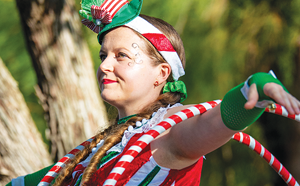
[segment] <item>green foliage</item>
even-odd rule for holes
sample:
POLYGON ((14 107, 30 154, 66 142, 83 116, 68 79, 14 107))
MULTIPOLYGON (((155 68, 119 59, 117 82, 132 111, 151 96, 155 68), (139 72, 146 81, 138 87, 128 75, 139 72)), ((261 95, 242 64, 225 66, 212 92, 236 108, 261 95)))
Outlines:
MULTIPOLYGON (((273 0, 260 1, 256 0, 235 0, 227 1, 223 0, 181 1, 177 0, 160 2, 162 1, 151 0, 144 2, 142 13, 163 19, 173 25, 181 35, 186 49, 186 75, 181 79, 187 84, 188 98, 184 104, 196 103, 222 98, 228 90, 242 82, 250 75, 259 71, 267 72, 272 68, 279 78, 291 91, 294 87, 292 85, 295 74, 300 72, 293 68, 297 42, 299 37, 300 1, 294 0, 285 1, 273 0)), ((247 185, 271 185, 278 176, 264 161, 249 149, 236 142, 231 142, 207 155, 204 164, 201 185, 236 185, 240 186, 247 185)), ((245 131, 266 146, 267 140, 263 136, 265 132, 261 127, 263 123, 257 122, 245 131)), ((273 123, 273 125, 281 125, 281 123, 273 123)), ((295 95, 299 99, 300 95, 295 95)))

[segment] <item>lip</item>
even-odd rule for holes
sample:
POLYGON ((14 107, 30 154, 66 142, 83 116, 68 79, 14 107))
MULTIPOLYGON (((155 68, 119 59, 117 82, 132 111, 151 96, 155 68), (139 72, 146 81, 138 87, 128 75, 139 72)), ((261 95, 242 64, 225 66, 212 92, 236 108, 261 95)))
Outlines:
POLYGON ((107 79, 103 79, 103 84, 107 84, 116 83, 118 81, 107 79))

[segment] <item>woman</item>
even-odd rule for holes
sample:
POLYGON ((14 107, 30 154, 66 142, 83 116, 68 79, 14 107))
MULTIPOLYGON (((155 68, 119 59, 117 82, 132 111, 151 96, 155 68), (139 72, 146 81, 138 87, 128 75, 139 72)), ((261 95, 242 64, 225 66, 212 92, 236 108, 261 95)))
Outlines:
MULTIPOLYGON (((124 118, 132 116, 127 122, 118 126, 106 138, 104 135, 104 144, 90 160, 86 169, 76 169, 78 162, 70 167, 73 181, 64 183, 72 185, 78 183, 89 185, 102 185, 114 165, 128 147, 142 135, 138 132, 147 131, 148 124, 155 120, 154 125, 163 119, 189 106, 183 106, 179 104, 181 95, 185 93, 177 87, 174 92, 162 93, 167 81, 178 78, 178 74, 182 74, 179 69, 171 78, 170 75, 177 69, 172 67, 172 62, 166 61, 158 51, 160 49, 152 38, 143 32, 140 27, 149 29, 153 25, 166 35, 181 60, 184 61, 184 53, 181 40, 176 32, 169 24, 157 19, 141 15, 123 26, 118 26, 108 30, 98 36, 102 45, 99 55, 102 62, 98 70, 97 76, 103 100, 114 106, 118 109, 118 118, 124 118), (111 153, 117 153, 107 164, 99 163, 103 157, 107 157, 111 153), (83 172, 82 180, 79 178, 83 172), (145 20, 151 25, 146 25, 145 20), (140 127, 145 128, 139 131, 140 127), (128 130, 124 135, 124 130, 128 130)), ((199 185, 203 155, 207 154, 227 142, 236 131, 227 127, 240 130, 249 125, 244 123, 237 127, 228 120, 233 117, 240 117, 231 115, 233 111, 222 119, 220 105, 205 114, 184 121, 163 133, 153 140, 149 145, 132 164, 131 168, 124 173, 116 185, 172 185, 199 185), (223 123, 224 119, 228 126, 223 123)), ((263 88, 266 94, 285 106, 291 114, 299 113, 300 103, 294 98, 284 91, 280 84, 268 83, 263 88)), ((241 103, 248 109, 252 109, 259 98, 254 83, 249 90, 249 99, 247 103, 241 103)), ((227 101, 227 95, 224 99, 224 107, 233 107, 231 102, 237 99, 227 101)), ((252 119, 257 117, 263 109, 257 109, 252 116, 245 116, 252 119)), ((63 174, 56 180, 58 185, 67 180, 63 174)), ((270 82, 277 80, 270 75, 265 74, 270 82)), ((95 141, 99 143, 102 136, 95 141)), ((252 111, 246 112, 251 115, 252 111)), ((176 64, 181 69, 180 65, 176 64)))
MULTIPOLYGON (((138 16, 141 8, 141 1, 134 0, 130 2, 116 1, 120 7, 112 10, 108 9, 110 0, 93 7, 95 2, 83 1, 81 14, 87 18, 83 23, 93 30, 97 32, 99 41, 102 45, 99 55, 102 62, 97 72, 97 76, 103 100, 114 106, 118 109, 118 118, 115 124, 94 137, 94 141, 75 157, 60 174, 53 185, 102 185, 115 164, 125 151, 144 133, 164 119, 173 114, 190 106, 184 106, 178 103, 186 98, 186 91, 183 82, 176 80, 184 74, 183 68, 185 64, 185 59, 182 41, 172 26, 162 20, 142 15, 138 16), (102 13, 106 11, 110 14, 102 13)), ((255 121, 261 114, 266 106, 270 104, 272 100, 286 107, 290 114, 300 114, 300 102, 286 91, 280 82, 270 74, 258 73, 249 78, 248 80, 227 93, 221 104, 202 115, 193 117, 178 124, 161 134, 148 145, 133 161, 131 166, 126 170, 117 183, 117 185, 199 185, 202 165, 203 156, 224 144, 238 131, 242 130, 255 121)))

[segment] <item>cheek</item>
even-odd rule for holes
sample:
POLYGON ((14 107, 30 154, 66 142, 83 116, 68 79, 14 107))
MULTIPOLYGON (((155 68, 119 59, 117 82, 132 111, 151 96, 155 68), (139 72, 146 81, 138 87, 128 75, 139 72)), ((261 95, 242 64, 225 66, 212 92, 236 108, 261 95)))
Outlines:
POLYGON ((102 70, 101 72, 100 67, 98 67, 96 75, 97 75, 97 80, 99 85, 101 80, 101 76, 102 70))
POLYGON ((125 70, 122 74, 123 83, 121 80, 121 86, 126 93, 131 95, 132 94, 133 94, 139 90, 144 86, 143 83, 145 81, 141 80, 145 78, 140 76, 142 75, 141 74, 136 72, 137 71, 131 71, 125 72, 125 70))
POLYGON ((126 87, 128 90, 126 91, 135 91, 135 89, 147 88, 150 86, 152 86, 154 82, 156 77, 154 77, 153 72, 155 70, 149 69, 152 67, 136 64, 133 66, 124 67, 121 69, 119 69, 115 71, 116 75, 118 76, 125 81, 126 87))
POLYGON ((144 70, 140 72, 139 72, 137 76, 133 78, 132 79, 133 82, 135 82, 135 86, 141 88, 146 88, 146 89, 150 87, 152 87, 153 82, 153 78, 154 78, 153 74, 148 72, 148 70, 144 70))

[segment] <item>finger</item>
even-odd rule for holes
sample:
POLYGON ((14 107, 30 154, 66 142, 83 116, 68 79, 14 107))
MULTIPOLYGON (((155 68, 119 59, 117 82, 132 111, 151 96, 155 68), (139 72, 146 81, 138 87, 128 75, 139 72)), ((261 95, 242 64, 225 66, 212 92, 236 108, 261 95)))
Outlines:
POLYGON ((285 108, 289 114, 295 114, 292 104, 293 102, 291 95, 282 89, 276 89, 272 92, 269 92, 269 97, 270 97, 277 103, 285 107, 285 108))
POLYGON ((272 98, 279 104, 285 107, 288 113, 293 115, 294 114, 299 114, 300 107, 299 106, 299 101, 294 97, 290 94, 285 91, 282 87, 277 87, 274 89, 268 89, 271 91, 266 91, 265 94, 272 98))
POLYGON ((256 104, 259 98, 259 96, 257 91, 256 84, 252 84, 249 89, 248 96, 248 100, 245 104, 244 107, 246 109, 250 109, 254 108, 254 107, 256 104))
POLYGON ((274 83, 266 83, 264 87, 264 91, 265 95, 266 95, 274 100, 279 104, 285 107, 288 113, 293 115, 294 114, 300 114, 300 102, 294 97, 283 89, 282 86, 279 85, 274 83))
POLYGON ((295 98, 296 99, 297 107, 298 108, 297 111, 297 115, 299 115, 300 113, 300 101, 299 100, 295 98))
POLYGON ((265 95, 275 100, 279 103, 280 102, 284 102, 283 95, 284 97, 285 92, 283 88, 279 85, 274 83, 268 83, 264 85, 263 90, 265 95))
POLYGON ((291 107, 293 110, 295 115, 296 113, 296 115, 300 114, 300 103, 296 98, 291 95, 290 96, 291 107))
POLYGON ((289 95, 285 95, 287 96, 283 97, 283 101, 284 101, 281 105, 285 107, 288 113, 293 115, 294 114, 295 114, 294 110, 292 106, 292 102, 290 98, 289 99, 289 95))

